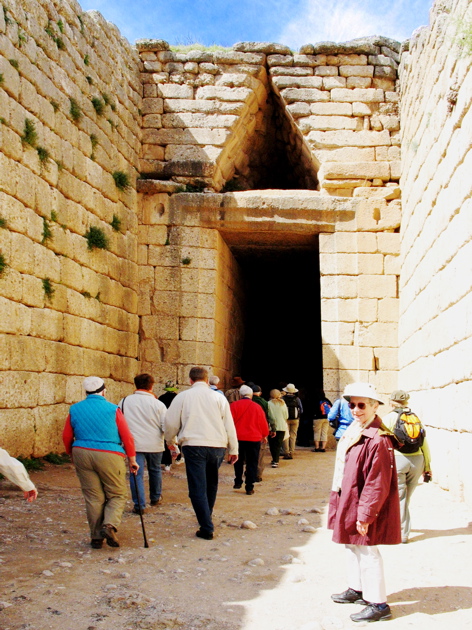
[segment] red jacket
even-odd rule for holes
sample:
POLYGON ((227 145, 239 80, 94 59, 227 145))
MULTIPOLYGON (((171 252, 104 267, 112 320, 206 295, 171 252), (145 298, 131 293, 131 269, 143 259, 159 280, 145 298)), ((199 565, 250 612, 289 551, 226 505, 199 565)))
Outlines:
POLYGON ((394 451, 394 438, 379 431, 381 420, 377 415, 373 422, 361 435, 359 440, 347 451, 341 493, 331 492, 328 521, 328 528, 333 530, 333 541, 338 543, 370 546, 382 544, 401 544, 400 512, 397 479, 394 451), (369 524, 367 535, 362 537, 356 530, 356 520, 369 524))
POLYGON ((264 412, 261 406, 246 397, 230 404, 230 408, 233 418, 236 430, 238 441, 250 441, 259 442, 263 440, 269 433, 267 420, 264 412))

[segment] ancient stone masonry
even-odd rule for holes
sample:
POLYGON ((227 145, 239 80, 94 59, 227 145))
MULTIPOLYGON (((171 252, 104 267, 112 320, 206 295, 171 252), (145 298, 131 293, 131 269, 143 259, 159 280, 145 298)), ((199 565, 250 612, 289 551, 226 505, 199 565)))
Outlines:
POLYGON ((413 392, 412 404, 428 426, 428 436, 432 445, 434 475, 441 485, 472 502, 472 487, 470 469, 470 454, 472 446, 472 424, 468 410, 472 391, 471 353, 472 349, 472 180, 470 176, 472 165, 472 48, 470 39, 471 5, 464 1, 449 0, 434 3, 430 26, 416 31, 403 55, 400 67, 403 165, 401 179, 404 202, 402 221, 401 267, 400 279, 399 384, 413 392))
POLYGON ((142 104, 137 55, 114 27, 95 12, 84 13, 74 0, 5 0, 0 15, 0 354, 0 412, 1 444, 14 454, 39 455, 62 449, 61 432, 69 404, 82 398, 81 383, 83 376, 93 373, 105 378, 112 400, 129 390, 138 365, 137 266, 137 222, 135 181, 139 166, 140 138, 139 110, 142 104))

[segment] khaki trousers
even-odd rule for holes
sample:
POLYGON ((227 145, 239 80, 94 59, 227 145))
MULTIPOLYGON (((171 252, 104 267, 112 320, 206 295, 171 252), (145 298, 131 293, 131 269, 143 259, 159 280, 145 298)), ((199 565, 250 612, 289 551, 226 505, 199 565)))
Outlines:
POLYGON ((100 532, 103 524, 112 524, 117 530, 121 522, 122 515, 127 499, 126 470, 125 459, 120 455, 114 453, 77 448, 73 448, 73 460, 80 483, 86 506, 86 513, 92 539, 102 539, 100 532))
POLYGON ((299 419, 293 419, 291 420, 287 420, 287 422, 289 433, 289 438, 283 442, 283 446, 284 454, 289 454, 293 455, 295 451, 297 435, 298 431, 299 423, 299 419))

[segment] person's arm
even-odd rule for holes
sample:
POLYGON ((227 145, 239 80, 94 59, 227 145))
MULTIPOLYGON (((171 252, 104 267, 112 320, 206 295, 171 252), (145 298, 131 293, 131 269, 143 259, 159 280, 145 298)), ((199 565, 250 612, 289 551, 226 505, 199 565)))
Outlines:
POLYGON ((24 492, 25 499, 31 502, 37 497, 37 491, 24 466, 20 461, 10 456, 6 450, 0 448, 0 472, 10 481, 21 488, 24 492))
POLYGON ((72 455, 72 445, 74 440, 73 427, 72 429, 70 414, 69 414, 66 421, 63 432, 63 441, 67 455, 72 455))
POLYGON ((338 415, 339 411, 340 403, 341 405, 340 399, 337 399, 334 404, 331 408, 329 412, 327 417, 329 421, 332 421, 336 419, 338 415))
POLYGON ((164 433, 166 442, 174 442, 181 429, 181 415, 183 402, 183 398, 179 393, 172 401, 166 412, 165 423, 165 429, 164 433))
MULTIPOLYGON (((238 450, 239 446, 234 422, 229 403, 225 400, 221 399, 220 406, 222 417, 228 440, 228 450, 230 458, 229 459, 230 463, 235 463, 238 458, 238 450)), ((263 413, 262 409, 259 410, 263 413)))
POLYGON ((389 438, 385 437, 378 442, 370 459, 370 465, 359 500, 357 514, 357 530, 362 535, 366 534, 369 526, 377 517, 390 492, 390 488, 392 472, 395 468, 394 461, 394 452, 389 438))
POLYGON ((124 416, 120 408, 116 409, 116 422, 119 434, 123 444, 124 449, 129 461, 130 472, 135 473, 139 470, 139 466, 136 461, 136 454, 134 440, 124 416))
POLYGON ((424 473, 430 473, 430 475, 432 475, 431 470, 431 455, 428 442, 427 441, 426 437, 425 437, 421 450, 423 454, 424 458, 424 473))
POLYGON ((259 408, 262 413, 263 414, 258 414, 259 418, 258 417, 262 439, 263 441, 267 441, 267 437, 269 433, 269 427, 267 421, 266 416, 262 408, 259 408))

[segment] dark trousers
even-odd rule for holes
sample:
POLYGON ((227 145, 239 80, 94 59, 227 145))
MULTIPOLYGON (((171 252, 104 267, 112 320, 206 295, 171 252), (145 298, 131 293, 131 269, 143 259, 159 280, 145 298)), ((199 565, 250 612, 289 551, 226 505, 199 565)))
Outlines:
POLYGON ((185 460, 187 479, 189 492, 189 496, 199 524, 202 531, 206 533, 212 533, 214 530, 212 519, 213 508, 216 500, 218 485, 218 470, 224 458, 225 452, 225 448, 221 448, 200 446, 183 446, 182 450, 185 460))
POLYGON ((244 465, 246 466, 245 479, 245 488, 250 491, 254 488, 254 484, 256 480, 260 446, 260 442, 248 441, 239 441, 239 455, 238 461, 234 464, 235 476, 235 484, 242 485, 243 481, 243 475, 244 465))
POLYGON ((276 431, 275 437, 269 437, 269 445, 273 463, 274 462, 277 463, 279 462, 280 454, 281 447, 284 440, 285 431, 276 431))

